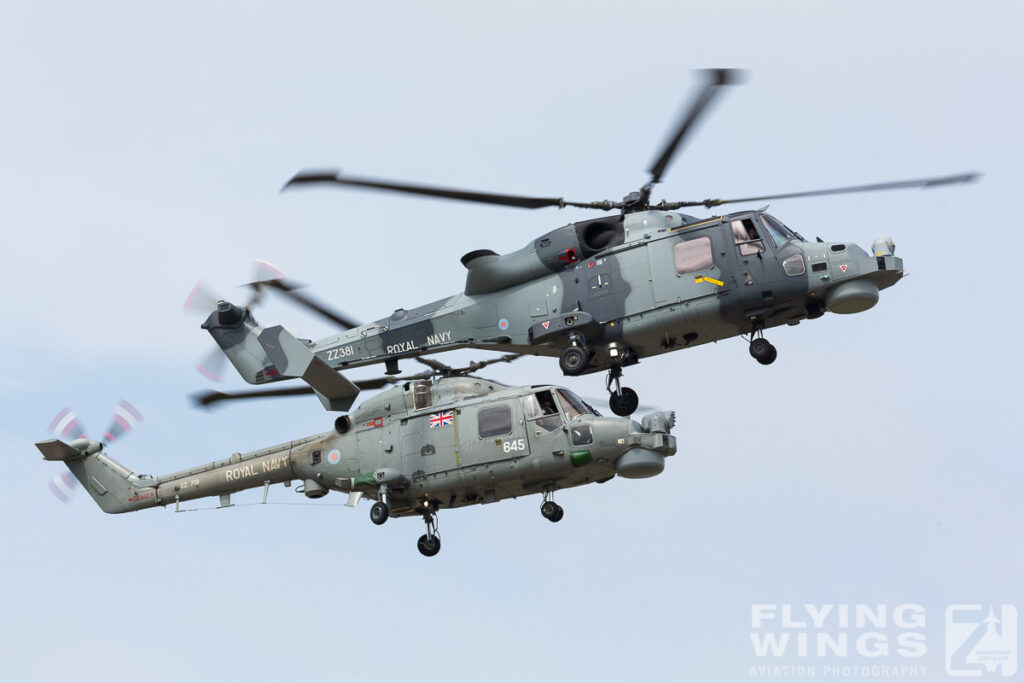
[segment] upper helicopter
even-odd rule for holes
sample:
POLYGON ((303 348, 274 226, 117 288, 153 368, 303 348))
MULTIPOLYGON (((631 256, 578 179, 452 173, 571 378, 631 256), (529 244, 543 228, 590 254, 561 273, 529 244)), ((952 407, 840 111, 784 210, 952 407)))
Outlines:
POLYGON ((764 336, 765 329, 821 317, 826 311, 844 314, 861 312, 876 304, 880 291, 897 283, 905 273, 890 237, 878 237, 868 251, 847 241, 810 242, 761 208, 702 219, 677 211, 682 208, 881 190, 935 187, 976 180, 977 173, 732 199, 651 202, 651 194, 684 140, 723 87, 739 82, 739 71, 718 68, 701 72, 707 81, 651 167, 648 183, 618 201, 581 202, 461 190, 346 176, 337 172, 303 171, 291 179, 284 187, 321 184, 388 191, 521 208, 568 207, 619 212, 593 219, 573 222, 545 234, 504 256, 487 249, 472 250, 460 259, 468 272, 463 292, 411 309, 402 308, 368 325, 335 317, 344 332, 316 341, 301 341, 279 326, 262 328, 247 309, 222 300, 203 324, 244 379, 254 385, 299 377, 311 386, 328 410, 348 410, 360 390, 337 371, 383 361, 389 374, 398 374, 398 360, 467 347, 511 353, 559 357, 560 368, 566 376, 606 371, 610 409, 622 417, 637 410, 638 394, 620 383, 623 368, 648 357, 735 336, 748 338, 750 355, 763 365, 773 363, 778 351, 764 336))

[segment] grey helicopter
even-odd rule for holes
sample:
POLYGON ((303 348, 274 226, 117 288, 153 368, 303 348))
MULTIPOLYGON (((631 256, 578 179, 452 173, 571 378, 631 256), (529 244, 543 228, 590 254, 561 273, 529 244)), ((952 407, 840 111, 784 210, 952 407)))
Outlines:
MULTIPOLYGON (((395 385, 363 401, 355 410, 336 419, 332 430, 158 477, 136 474, 104 453, 105 443, 86 438, 81 430, 60 429, 60 437, 35 444, 46 460, 62 461, 104 512, 116 514, 172 504, 178 511, 182 502, 219 495, 220 507, 232 506, 231 495, 242 490, 263 488, 264 504, 271 484, 301 482, 296 489, 312 500, 334 491, 348 494, 348 505, 354 508, 363 496, 375 500, 370 509, 371 522, 380 526, 391 517, 421 516, 427 528, 416 544, 421 554, 434 557, 442 547, 437 524, 437 511, 488 503, 535 494, 542 495, 541 514, 552 523, 562 520, 565 510, 553 500, 556 490, 608 481, 614 477, 645 478, 662 473, 666 457, 675 454, 674 413, 662 410, 645 416, 642 421, 603 416, 567 388, 549 385, 512 387, 468 374, 487 364, 487 360, 458 370, 438 363, 448 371, 361 381, 361 389, 395 385)), ((225 399, 216 393, 203 396, 207 404, 225 399)))
POLYGON ((345 176, 336 171, 303 171, 288 181, 284 188, 324 184, 532 209, 545 207, 616 210, 620 213, 570 223, 536 238, 517 251, 500 255, 488 249, 472 250, 460 259, 467 271, 463 292, 410 309, 398 308, 388 316, 365 325, 338 318, 341 332, 319 340, 300 340, 280 326, 262 327, 247 308, 222 300, 203 324, 240 374, 251 385, 298 378, 310 385, 328 410, 344 411, 351 407, 359 389, 339 371, 384 362, 387 374, 399 374, 399 360, 468 347, 510 353, 558 357, 561 370, 567 376, 606 371, 611 412, 624 417, 637 410, 637 392, 621 385, 622 370, 644 358, 737 336, 749 341, 749 354, 762 365, 774 362, 778 351, 763 335, 767 329, 819 318, 826 313, 853 314, 875 306, 880 291, 896 284, 905 273, 891 237, 878 237, 868 251, 848 241, 809 241, 763 208, 701 218, 677 211, 682 208, 897 189, 931 188, 975 181, 977 173, 740 198, 651 203, 651 194, 681 145, 722 89, 741 80, 736 70, 718 69, 701 72, 706 82, 649 169, 649 182, 620 201, 575 202, 552 198, 497 194, 345 176))

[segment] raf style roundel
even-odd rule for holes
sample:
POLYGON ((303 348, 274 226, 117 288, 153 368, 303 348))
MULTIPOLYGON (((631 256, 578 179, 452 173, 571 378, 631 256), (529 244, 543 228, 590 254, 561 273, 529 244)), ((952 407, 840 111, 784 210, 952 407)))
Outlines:
POLYGON ((329 451, 327 459, 330 464, 336 464, 340 462, 341 456, 340 451, 336 449, 329 451))
POLYGON ((500 331, 505 331, 509 328, 510 322, 505 318, 501 318, 498 322, 498 327, 500 331))

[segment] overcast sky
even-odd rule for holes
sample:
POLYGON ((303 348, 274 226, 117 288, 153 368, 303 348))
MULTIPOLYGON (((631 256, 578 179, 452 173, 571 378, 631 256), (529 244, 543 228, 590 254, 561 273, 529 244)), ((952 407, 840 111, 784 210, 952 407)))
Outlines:
MULTIPOLYGON (((944 610, 953 602, 1024 606, 1021 483, 1018 221, 1012 217, 1021 193, 1021 6, 1011 2, 528 2, 503 4, 441 1, 367 7, 365 3, 8 3, 0 29, 0 223, 4 234, 0 443, 8 457, 1 524, 0 655, 15 680, 288 680, 299 675, 382 680, 738 681, 767 660, 755 656, 750 640, 752 603, 918 604, 927 611, 926 647, 924 680, 943 680, 944 610), (557 526, 540 518, 538 497, 440 514, 444 552, 428 561, 414 550, 421 522, 402 518, 377 528, 336 493, 314 503, 176 514, 162 508, 118 517, 104 515, 82 491, 65 507, 45 487, 58 470, 32 447, 60 408, 73 404, 95 433, 123 397, 147 416, 143 427, 109 453, 136 471, 160 474, 327 429, 333 419, 311 397, 197 413, 186 395, 211 385, 190 367, 213 343, 181 306, 197 279, 238 300, 254 259, 266 259, 357 319, 370 319, 456 293, 465 283, 459 256, 477 247, 506 252, 587 213, 530 211, 347 191, 277 191, 304 167, 341 167, 354 174, 584 201, 618 198, 642 185, 656 148, 699 85, 692 68, 748 67, 748 82, 725 93, 654 192, 655 200, 742 196, 974 171, 986 174, 978 185, 773 202, 770 211, 805 236, 869 244, 880 235, 892 236, 910 274, 865 314, 822 318, 768 333, 780 356, 770 368, 756 364, 738 339, 645 360, 625 374, 644 402, 677 410, 679 451, 659 478, 580 488, 558 494, 566 516, 557 526)), ((601 395, 603 375, 563 380, 553 359, 527 359, 486 373, 503 382, 563 382, 583 394, 601 395)), ((332 332, 322 321, 272 303, 256 317, 314 339, 332 332)), ((293 489, 274 487, 272 503, 306 503, 293 489)))

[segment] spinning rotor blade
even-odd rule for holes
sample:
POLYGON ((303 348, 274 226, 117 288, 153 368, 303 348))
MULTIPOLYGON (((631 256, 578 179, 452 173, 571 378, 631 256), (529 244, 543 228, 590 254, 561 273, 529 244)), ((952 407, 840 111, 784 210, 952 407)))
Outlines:
POLYGON ((306 170, 297 174, 285 184, 282 190, 301 184, 328 184, 357 187, 496 205, 530 209, 549 207, 568 207, 608 209, 615 208, 615 203, 607 201, 583 203, 566 201, 562 198, 546 198, 492 193, 388 181, 368 178, 342 177, 340 170, 306 170))
POLYGON ((899 189, 928 188, 948 185, 975 182, 980 176, 977 172, 949 176, 889 182, 845 187, 733 199, 706 199, 701 201, 683 202, 663 202, 650 208, 661 210, 670 210, 690 206, 702 206, 709 208, 724 204, 829 195, 899 189))
POLYGON ((48 483, 48 487, 55 497, 65 504, 69 503, 78 487, 78 482, 69 472, 65 471, 58 474, 48 483))
POLYGON ((524 356, 526 354, 507 354, 499 357, 480 361, 473 361, 465 368, 460 369, 460 372, 475 372, 492 364, 498 363, 500 362, 509 363, 524 356))
POLYGON ((282 278, 278 278, 264 281, 251 283, 251 287, 258 288, 266 287, 278 291, 297 303, 333 322, 344 330, 352 329, 360 324, 299 291, 302 286, 282 278))
POLYGON ((219 347, 214 346, 210 352, 199 361, 194 364, 194 368, 202 375, 215 382, 220 382, 222 374, 227 358, 219 347))
POLYGON ((114 410, 110 425, 104 433, 104 439, 105 443, 110 444, 131 432, 143 419, 142 414, 132 404, 122 399, 114 410))
MULTIPOLYGON (((193 394, 191 398, 195 407, 209 408, 215 404, 227 401, 308 395, 315 393, 312 388, 308 386, 289 387, 289 388, 235 392, 226 392, 210 391, 193 394)), ((354 384, 362 390, 376 390, 392 384, 417 379, 425 379, 431 377, 433 373, 420 373, 420 374, 402 377, 384 377, 353 381, 354 384)))
POLYGON ((650 184, 660 183, 664 173, 683 140, 694 128, 697 121, 708 108, 710 104, 717 95, 721 86, 730 85, 741 82, 744 72, 736 69, 707 69, 701 71, 707 80, 704 88, 698 95, 685 116, 681 120, 674 135, 665 146, 660 155, 649 170, 651 177, 650 184))
POLYGON ((51 433, 63 439, 72 440, 83 438, 87 438, 86 432, 80 421, 76 412, 71 407, 64 407, 55 417, 51 422, 48 428, 51 433))

